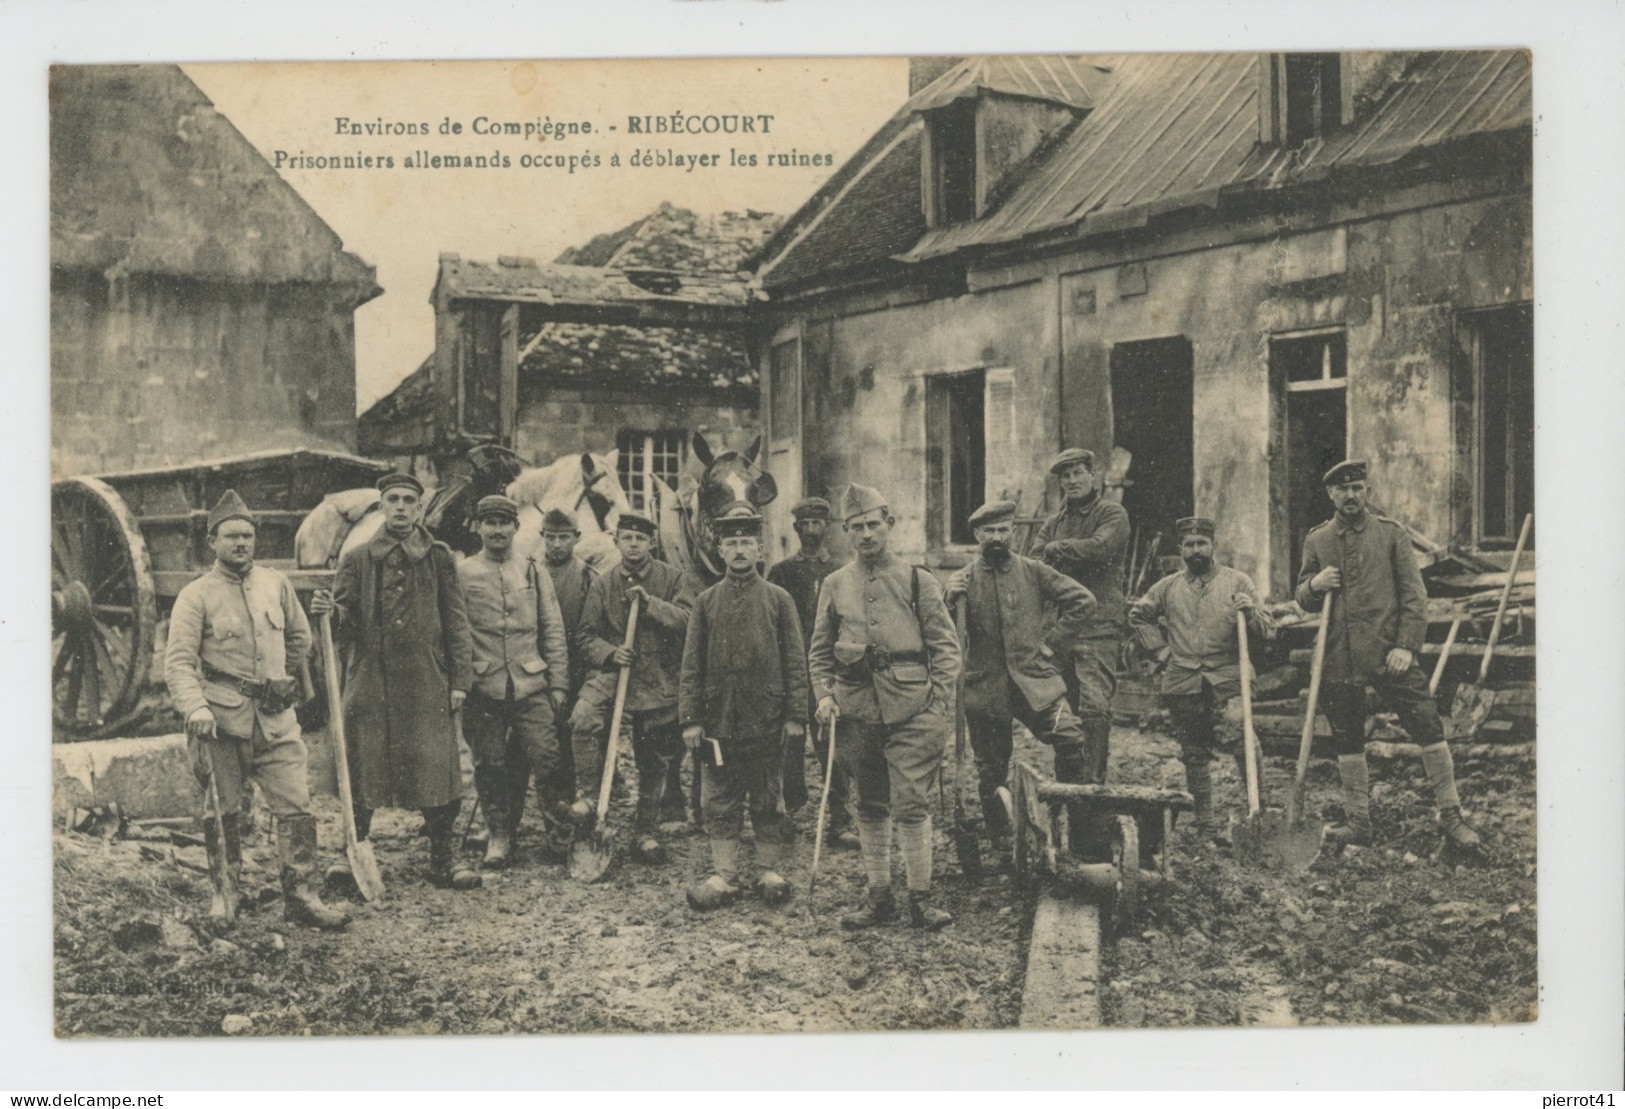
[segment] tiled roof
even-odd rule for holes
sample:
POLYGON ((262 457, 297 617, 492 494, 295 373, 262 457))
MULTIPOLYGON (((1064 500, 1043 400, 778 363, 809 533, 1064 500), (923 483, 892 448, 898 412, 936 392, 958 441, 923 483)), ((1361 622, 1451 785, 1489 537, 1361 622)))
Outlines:
POLYGON ((53 267, 272 283, 303 282, 351 286, 358 303, 379 294, 373 268, 344 250, 340 239, 176 66, 167 65, 53 66, 50 72, 51 258, 53 267))
POLYGON ((758 379, 744 338, 734 332, 685 327, 610 325, 551 322, 528 326, 522 316, 519 340, 519 387, 521 404, 538 387, 574 384, 621 389, 660 388, 674 386, 753 390, 758 379))
POLYGON ((779 215, 751 210, 701 214, 664 202, 653 212, 616 232, 595 237, 582 247, 568 249, 555 258, 555 263, 633 269, 661 269, 733 275, 746 268, 746 260, 765 243, 784 221, 779 215))
POLYGON ((440 272, 441 290, 454 299, 490 299, 553 305, 605 305, 644 301, 662 301, 731 307, 744 304, 748 297, 748 280, 745 275, 642 270, 563 264, 538 264, 528 259, 505 257, 494 263, 460 259, 457 255, 442 255, 440 272))

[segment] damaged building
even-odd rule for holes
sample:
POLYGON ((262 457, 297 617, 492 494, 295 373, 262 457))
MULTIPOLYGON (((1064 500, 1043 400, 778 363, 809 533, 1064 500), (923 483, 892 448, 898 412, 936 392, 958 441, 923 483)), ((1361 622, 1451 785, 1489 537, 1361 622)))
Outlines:
POLYGON ((1106 460, 1136 528, 1137 554, 1172 547, 1172 521, 1195 510, 1219 520, 1221 554, 1281 598, 1289 593, 1304 533, 1331 513, 1318 479, 1335 459, 1370 458, 1376 503, 1440 545, 1480 555, 1509 551, 1533 499, 1530 56, 1516 50, 1453 53, 1245 54, 982 58, 917 65, 909 100, 776 234, 756 261, 766 301, 759 332, 769 464, 785 494, 772 509, 778 545, 790 534, 784 510, 802 493, 836 493, 851 479, 884 486, 899 517, 898 545, 911 559, 953 565, 970 551, 966 515, 986 497, 1011 496, 1033 517, 1056 503, 1044 466, 1061 446, 1085 446, 1106 460))
POLYGON ((261 449, 301 446, 353 449, 355 432, 355 309, 380 294, 373 269, 357 258, 178 67, 168 65, 56 66, 50 72, 52 471, 59 476, 189 462, 261 449))
POLYGON ((779 225, 780 217, 751 211, 704 215, 663 203, 653 213, 543 264, 524 257, 501 256, 492 264, 443 253, 431 298, 436 314, 436 350, 416 371, 359 418, 361 450, 433 471, 459 463, 468 446, 497 442, 540 464, 570 452, 618 450, 621 482, 635 508, 646 507, 651 476, 675 486, 696 430, 715 442, 742 447, 756 434, 759 393, 750 329, 752 292, 743 266, 779 225))

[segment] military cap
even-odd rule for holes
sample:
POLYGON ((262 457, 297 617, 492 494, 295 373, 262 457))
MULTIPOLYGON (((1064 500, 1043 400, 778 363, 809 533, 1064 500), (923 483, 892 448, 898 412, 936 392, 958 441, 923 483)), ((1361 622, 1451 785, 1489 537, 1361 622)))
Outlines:
POLYGON ((411 488, 420 496, 424 493, 424 486, 417 478, 408 473, 401 471, 394 471, 379 478, 375 484, 378 490, 382 493, 393 487, 404 486, 411 488))
POLYGON ((245 519, 257 529, 258 523, 257 519, 234 489, 228 489, 222 496, 210 512, 208 518, 208 532, 212 535, 221 524, 232 519, 245 519))
POLYGON ((718 539, 742 536, 755 537, 761 535, 762 517, 747 504, 741 502, 731 507, 712 521, 712 531, 718 539))
POLYGON ((517 522, 518 510, 517 503, 504 495, 494 494, 481 498, 477 503, 474 514, 476 521, 494 517, 507 518, 517 522))
POLYGON ((1081 463, 1093 470, 1095 461, 1094 453, 1090 450, 1079 448, 1069 448, 1060 452, 1054 459, 1049 468, 1050 473, 1056 474, 1077 464, 1081 463))
POLYGON ((627 530, 637 532, 652 538, 656 535, 656 528, 654 523, 647 517, 631 512, 623 512, 619 515, 616 532, 627 530))
POLYGON ((1215 536, 1216 530, 1214 521, 1208 518, 1197 516, 1178 519, 1175 526, 1176 536, 1182 539, 1186 535, 1195 534, 1211 539, 1215 536))
POLYGON ((830 520, 832 516, 832 507, 826 498, 813 496, 801 499, 792 507, 792 516, 794 520, 799 521, 808 519, 821 520, 830 520))
POLYGON ((968 523, 973 530, 981 527, 1013 520, 1017 512, 1017 505, 1011 500, 995 500, 983 504, 970 515, 968 523))
POLYGON ((541 524, 541 532, 571 532, 579 535, 578 523, 569 515, 560 509, 554 508, 548 510, 543 516, 541 524))
POLYGON ((1341 462, 1327 471, 1323 477, 1323 485, 1334 486, 1355 482, 1363 482, 1367 480, 1368 465, 1366 461, 1349 459, 1341 462))
POLYGON ((843 499, 843 521, 878 510, 886 510, 889 506, 884 496, 876 489, 855 482, 850 484, 843 499))

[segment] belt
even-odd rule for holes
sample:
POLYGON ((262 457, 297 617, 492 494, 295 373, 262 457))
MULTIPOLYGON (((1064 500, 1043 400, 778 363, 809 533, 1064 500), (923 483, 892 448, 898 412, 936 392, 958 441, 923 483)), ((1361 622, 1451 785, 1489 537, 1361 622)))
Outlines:
POLYGON ((889 652, 889 659, 892 664, 901 663, 912 663, 925 664, 928 660, 927 654, 922 651, 911 651, 907 652, 889 652))
POLYGON ((204 663, 202 670, 204 680, 232 689, 246 696, 256 699, 261 698, 266 691, 267 682, 247 679, 218 670, 204 663))

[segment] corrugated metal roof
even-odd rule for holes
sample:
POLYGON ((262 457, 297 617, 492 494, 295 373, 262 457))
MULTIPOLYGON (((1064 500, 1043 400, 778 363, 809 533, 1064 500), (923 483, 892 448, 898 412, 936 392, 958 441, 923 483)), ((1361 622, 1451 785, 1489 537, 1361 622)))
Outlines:
POLYGON ((1279 188, 1338 170, 1387 163, 1464 136, 1528 127, 1531 121, 1529 55, 1520 51, 1473 51, 1419 54, 1382 95, 1370 117, 1332 135, 1289 149, 1258 144, 1258 54, 1126 56, 1119 65, 1110 91, 1096 108, 995 212, 980 220, 928 232, 900 259, 913 263, 969 247, 1004 243, 1087 221, 1103 230, 1131 226, 1160 211, 1215 202, 1221 193, 1279 188))
POLYGON ((906 111, 926 111, 946 106, 956 100, 973 97, 985 92, 1026 97, 1086 110, 1095 106, 1107 73, 1090 58, 1082 56, 1030 55, 993 55, 969 58, 950 69, 918 92, 905 106, 906 111))

